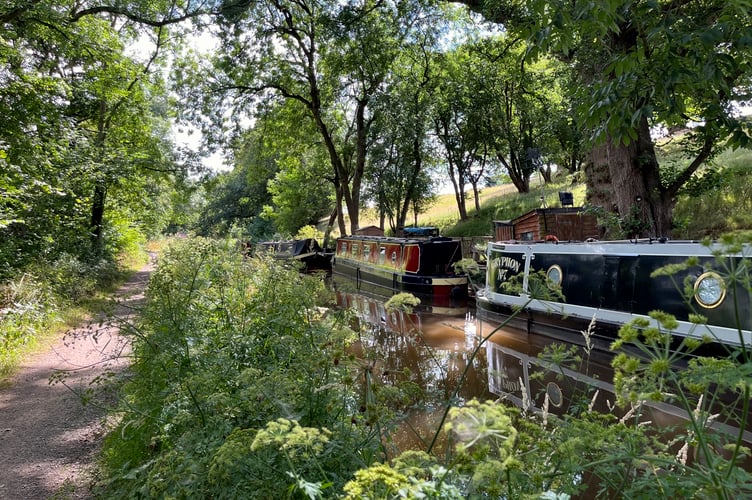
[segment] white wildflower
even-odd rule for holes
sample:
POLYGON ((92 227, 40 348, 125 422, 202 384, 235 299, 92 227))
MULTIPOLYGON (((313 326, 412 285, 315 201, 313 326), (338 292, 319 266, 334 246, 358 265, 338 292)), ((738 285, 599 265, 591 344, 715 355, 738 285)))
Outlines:
POLYGON ((592 413, 596 400, 599 394, 599 390, 600 389, 596 390, 592 398, 590 404, 589 402, 588 411, 590 413, 592 413))

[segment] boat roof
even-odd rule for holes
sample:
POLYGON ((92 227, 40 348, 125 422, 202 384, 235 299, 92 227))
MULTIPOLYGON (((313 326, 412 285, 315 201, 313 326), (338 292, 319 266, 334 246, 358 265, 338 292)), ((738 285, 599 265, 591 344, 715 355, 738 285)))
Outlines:
POLYGON ((459 241, 449 237, 438 236, 427 238, 411 238, 403 237, 381 236, 359 235, 349 235, 340 237, 337 240, 354 240, 371 242, 394 243, 404 244, 407 243, 416 244, 428 242, 459 241))
MULTIPOLYGON (((663 238, 647 238, 643 239, 601 241, 599 240, 557 242, 553 241, 497 241, 489 243, 497 248, 501 247, 516 251, 522 251, 522 247, 528 247, 538 253, 566 254, 587 253, 619 255, 662 255, 711 256, 718 251, 723 251, 724 246, 716 242, 708 244, 697 240, 670 240, 663 238)), ((743 254, 752 255, 752 246, 744 246, 743 254)))

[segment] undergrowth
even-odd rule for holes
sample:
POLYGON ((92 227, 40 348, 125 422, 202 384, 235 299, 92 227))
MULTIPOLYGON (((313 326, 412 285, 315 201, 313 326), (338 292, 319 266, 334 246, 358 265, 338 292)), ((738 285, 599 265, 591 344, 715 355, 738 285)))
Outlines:
POLYGON ((353 394, 354 380, 348 368, 351 357, 344 351, 354 333, 334 315, 325 314, 318 306, 331 298, 320 276, 300 276, 297 269, 283 267, 270 260, 244 258, 232 244, 200 239, 177 241, 164 250, 147 290, 148 305, 139 324, 126 333, 133 337, 132 380, 124 388, 119 424, 107 440, 104 459, 109 478, 101 493, 106 498, 268 498, 301 497, 306 490, 339 490, 355 470, 370 463, 379 448, 372 428, 355 422, 359 404, 353 394))
MULTIPOLYGON (((130 330, 134 343, 132 377, 123 389, 118 424, 108 436, 104 454, 105 478, 98 493, 104 498, 338 498, 365 499, 438 498, 742 498, 752 493, 748 443, 743 440, 750 407, 751 360, 744 349, 724 359, 695 357, 685 370, 672 369, 676 353, 666 348, 675 320, 666 314, 652 314, 660 326, 626 325, 614 349, 627 342, 642 349, 644 356, 623 353, 616 357, 614 395, 600 411, 594 403, 605 396, 594 390, 579 392, 562 413, 549 413, 548 398, 537 411, 524 396, 520 408, 497 401, 466 401, 458 397, 469 371, 478 368, 474 361, 494 332, 476 341, 463 370, 437 409, 443 420, 423 449, 395 452, 388 440, 400 412, 413 407, 420 392, 380 369, 378 347, 362 341, 345 317, 320 307, 331 302, 321 277, 300 275, 297 270, 268 260, 243 258, 230 243, 197 239, 179 242, 166 249, 147 291, 149 303, 141 321, 130 330), (686 420, 661 433, 648 424, 651 405, 668 403, 684 411, 686 420), (718 405, 720 392, 732 397, 728 407, 718 405), (348 348, 360 339, 358 358, 348 348), (719 431, 710 424, 721 420, 727 425, 719 431)), ((590 345, 587 330, 584 351, 553 349, 544 356, 550 370, 563 376, 565 365, 589 363, 590 345)), ((735 270, 737 283, 750 294, 747 258, 735 270)), ((390 340, 408 350, 410 342, 421 343, 420 332, 412 332, 409 337, 390 340)), ((389 306, 409 310, 410 297, 398 296, 389 306)), ((540 285, 536 300, 553 300, 550 288, 540 285)), ((702 346, 686 343, 685 356, 702 346)))

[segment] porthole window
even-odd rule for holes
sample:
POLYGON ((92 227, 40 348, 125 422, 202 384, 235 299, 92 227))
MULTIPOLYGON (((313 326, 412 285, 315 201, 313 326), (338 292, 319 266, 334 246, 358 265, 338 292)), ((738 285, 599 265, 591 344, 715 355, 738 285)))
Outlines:
POLYGON ((563 271, 559 265, 552 265, 546 273, 547 281, 549 286, 557 287, 561 286, 563 279, 563 271))
POLYGON ((557 407, 561 407, 564 401, 563 394, 561 388, 557 384, 553 382, 548 382, 546 389, 546 393, 549 397, 549 401, 553 406, 557 407))
POLYGON ((702 307, 709 308, 715 308, 724 300, 726 291, 723 279, 716 272, 706 272, 699 276, 695 282, 694 287, 694 296, 696 300, 702 307))
POLYGON ((396 263, 397 259, 397 255, 396 251, 393 251, 391 255, 391 260, 393 264, 396 263))

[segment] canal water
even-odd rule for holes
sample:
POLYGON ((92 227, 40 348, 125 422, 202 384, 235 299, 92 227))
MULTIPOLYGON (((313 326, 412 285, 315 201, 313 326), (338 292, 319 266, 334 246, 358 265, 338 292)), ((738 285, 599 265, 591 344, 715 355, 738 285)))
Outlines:
MULTIPOLYGON (((612 353, 600 348, 589 349, 585 336, 566 341, 504 327, 480 318, 472 304, 458 304, 452 307, 435 307, 423 303, 411 312, 385 309, 384 304, 387 298, 354 291, 352 287, 335 281, 333 285, 339 306, 353 311, 355 327, 362 333, 360 339, 351 349, 368 362, 370 376, 377 382, 389 386, 414 384, 418 389, 413 400, 400 403, 401 424, 389 432, 390 456, 408 449, 426 450, 433 441, 448 402, 457 407, 471 399, 505 401, 533 414, 561 414, 594 410, 614 414, 619 418, 630 418, 630 410, 616 408, 613 388, 612 353), (566 361, 562 364, 550 362, 555 358, 566 361)), ((667 428, 683 421, 687 411, 671 405, 656 403, 643 406, 641 419, 659 428, 667 428)), ((735 430, 717 421, 716 428, 731 431, 735 430)), ((744 440, 752 443, 752 434, 747 432, 744 440)))

